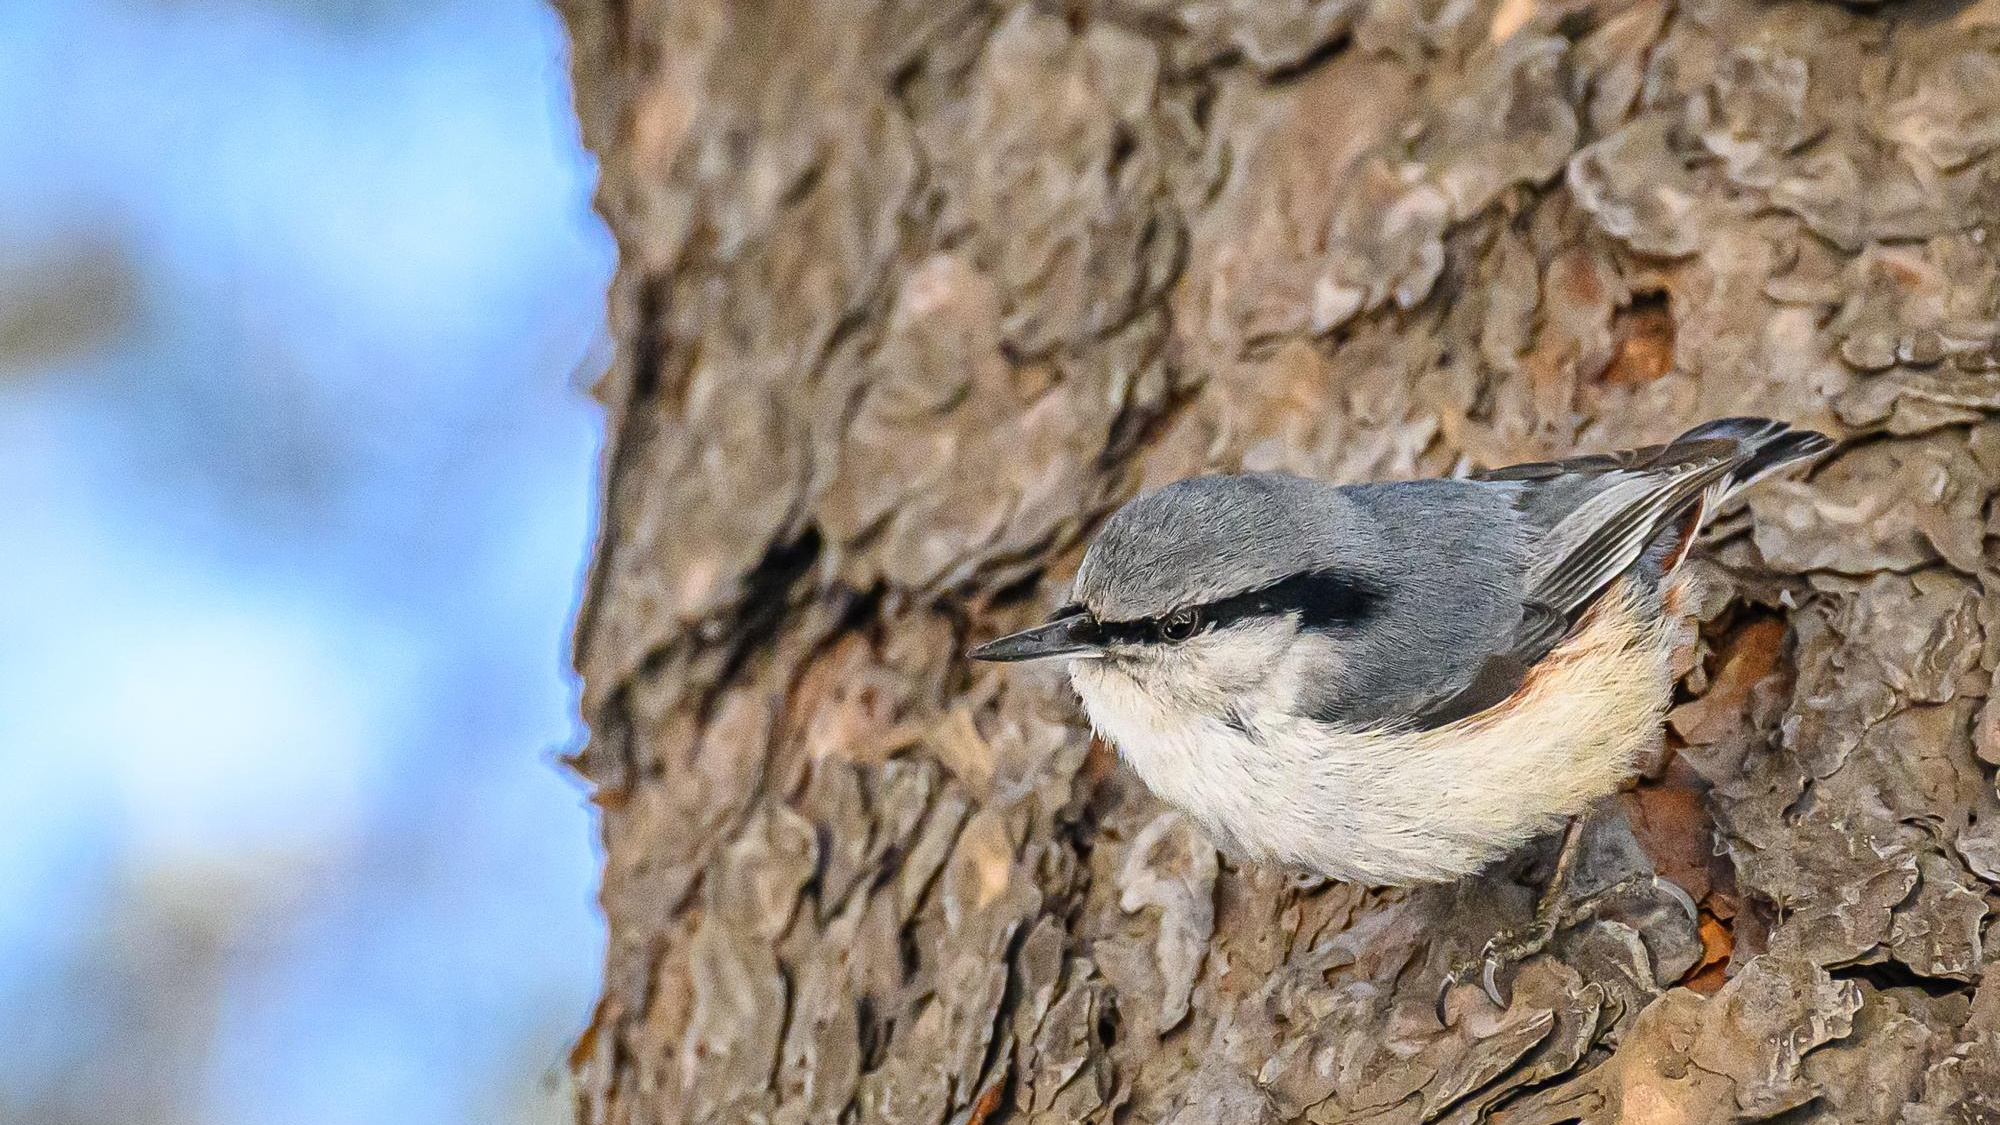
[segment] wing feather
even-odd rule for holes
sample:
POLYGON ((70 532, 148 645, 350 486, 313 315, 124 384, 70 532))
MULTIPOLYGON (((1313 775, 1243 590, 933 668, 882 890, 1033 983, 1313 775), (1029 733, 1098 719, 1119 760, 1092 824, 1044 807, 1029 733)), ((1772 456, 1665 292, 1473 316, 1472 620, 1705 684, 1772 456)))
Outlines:
POLYGON ((1546 572, 1531 577, 1526 597, 1550 606, 1574 621, 1611 582, 1631 568, 1663 529, 1697 503, 1711 486, 1726 478, 1736 463, 1731 459, 1718 459, 1702 463, 1683 464, 1670 474, 1636 477, 1629 489, 1616 484, 1607 493, 1616 495, 1617 505, 1607 514, 1589 504, 1551 530, 1549 545, 1560 548, 1546 572))
POLYGON ((1756 418, 1734 418, 1703 424, 1673 442, 1617 452, 1502 467, 1473 477, 1478 480, 1516 483, 1521 491, 1516 503, 1530 523, 1544 528, 1524 587, 1522 620, 1505 643, 1483 661, 1467 685, 1430 701, 1411 716, 1411 723, 1424 730, 1473 715, 1506 699, 1521 686, 1529 670, 1572 633, 1585 612, 1617 580, 1628 573, 1664 534, 1674 536, 1666 561, 1669 567, 1679 562, 1704 516, 1728 493, 1784 465, 1816 455, 1832 445, 1823 435, 1756 418))

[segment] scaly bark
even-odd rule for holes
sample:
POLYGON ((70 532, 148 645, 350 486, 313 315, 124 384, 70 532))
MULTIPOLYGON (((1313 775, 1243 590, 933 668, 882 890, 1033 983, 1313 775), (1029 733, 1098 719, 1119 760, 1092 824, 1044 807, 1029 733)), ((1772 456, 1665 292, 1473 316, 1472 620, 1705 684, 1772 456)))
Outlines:
POLYGON ((603 161, 599 204, 623 251, 610 302, 618 356, 599 389, 610 420, 602 531, 575 645, 592 739, 576 761, 602 809, 609 947, 603 996, 573 1059, 583 1122, 683 1121, 1950 1122, 2000 1114, 2000 989, 1988 975, 1987 907, 2000 879, 1999 591, 1986 537, 2000 458, 2000 0, 1856 7, 1752 0, 1145 0, 1037 4, 934 0, 566 0, 584 139, 603 161), (1459 887, 1393 893, 1231 868, 1091 740, 1059 677, 968 666, 964 646, 1051 608, 1096 520, 1139 489, 1209 468, 1280 468, 1341 479, 1414 475, 1663 439, 1700 418, 1755 411, 1853 439, 1809 480, 1767 484, 1704 545, 1705 597, 1666 748, 1603 826, 1591 860, 1603 876, 1651 863, 1703 903, 1698 938, 1661 908, 1605 919, 1525 967, 1507 1011, 1455 995, 1449 1027, 1430 1014, 1439 976, 1531 906, 1521 864, 1459 887))

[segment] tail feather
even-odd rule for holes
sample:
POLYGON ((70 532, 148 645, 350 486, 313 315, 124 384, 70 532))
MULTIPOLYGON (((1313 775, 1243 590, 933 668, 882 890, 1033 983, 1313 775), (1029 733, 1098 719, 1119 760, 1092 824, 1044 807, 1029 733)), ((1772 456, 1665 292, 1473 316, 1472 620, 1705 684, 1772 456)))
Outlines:
POLYGON ((1714 420, 1692 428, 1668 445, 1662 459, 1671 459, 1676 449, 1695 443, 1728 442, 1736 448, 1739 462, 1728 475, 1722 495, 1731 494, 1784 467, 1819 455, 1834 447, 1833 439, 1815 431, 1795 428, 1776 420, 1753 417, 1733 417, 1714 420))
POLYGON ((1785 467, 1816 456, 1834 447, 1833 440, 1816 431, 1796 429, 1776 420, 1753 417, 1736 417, 1713 420, 1695 427, 1666 445, 1652 463, 1665 466, 1679 461, 1711 459, 1725 454, 1733 463, 1727 473, 1704 490, 1696 502, 1667 522, 1645 555, 1662 575, 1673 572, 1686 558, 1701 528, 1727 499, 1753 483, 1785 467))

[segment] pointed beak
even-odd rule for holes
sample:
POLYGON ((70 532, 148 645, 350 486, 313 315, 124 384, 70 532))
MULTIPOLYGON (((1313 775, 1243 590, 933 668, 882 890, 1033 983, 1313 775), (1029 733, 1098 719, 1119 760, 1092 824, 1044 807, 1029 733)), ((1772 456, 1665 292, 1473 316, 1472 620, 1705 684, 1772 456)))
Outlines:
POLYGON ((994 662, 1019 662, 1063 657, 1088 658, 1102 656, 1095 626, 1085 614, 1073 614, 999 638, 971 650, 968 655, 973 659, 994 662))

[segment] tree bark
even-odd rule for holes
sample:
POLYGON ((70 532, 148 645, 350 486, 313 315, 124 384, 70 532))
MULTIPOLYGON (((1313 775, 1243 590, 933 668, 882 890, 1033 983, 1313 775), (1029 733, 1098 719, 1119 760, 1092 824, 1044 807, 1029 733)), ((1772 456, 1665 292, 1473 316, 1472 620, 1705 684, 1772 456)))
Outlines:
POLYGON ((1038 4, 935 0, 565 0, 584 138, 603 163, 598 205, 619 240, 602 532, 575 640, 590 742, 575 760, 602 810, 609 947, 603 996, 573 1058, 583 1122, 649 1122, 1967 1122, 2000 1116, 2000 986, 1985 972, 2000 859, 1999 575, 1988 539, 2000 462, 2000 1, 1866 5, 1745 0, 1132 0, 1038 4), (1509 1008, 1454 991, 1442 1026, 1431 1009, 1442 973, 1531 910, 1535 854, 1460 886, 1391 892, 1232 866, 1093 741, 1059 675, 969 666, 966 645, 1035 619, 1061 600, 1094 522, 1141 489, 1208 469, 1280 468, 1339 480, 1415 476, 1665 439, 1699 419, 1764 412, 1849 439, 1808 479, 1766 483, 1703 542, 1700 599, 1664 747, 1594 833, 1599 877, 1656 867, 1701 902, 1699 934, 1654 902, 1580 929, 1522 969, 1509 1008))

